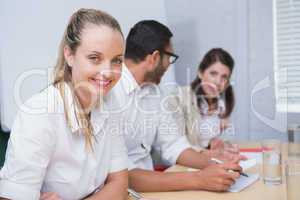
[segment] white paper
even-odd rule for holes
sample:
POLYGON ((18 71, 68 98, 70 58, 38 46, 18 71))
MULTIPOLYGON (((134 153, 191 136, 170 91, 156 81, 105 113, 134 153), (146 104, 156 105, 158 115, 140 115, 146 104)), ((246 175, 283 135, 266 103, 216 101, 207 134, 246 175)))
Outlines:
POLYGON ((247 173, 247 174, 249 177, 242 176, 242 175, 236 180, 235 184, 234 184, 230 187, 228 191, 231 192, 238 192, 242 191, 242 190, 256 182, 259 178, 259 174, 251 174, 247 173))
POLYGON ((241 152, 240 154, 245 156, 249 159, 255 159, 257 163, 261 164, 262 162, 262 153, 260 152, 241 152))
POLYGON ((249 159, 244 161, 240 161, 239 164, 242 168, 243 170, 244 171, 250 168, 255 166, 257 163, 256 159, 252 158, 253 159, 249 159))
MULTIPOLYGON (((255 166, 257 164, 257 160, 253 158, 252 159, 248 159, 244 161, 240 161, 239 164, 242 168, 243 170, 244 171, 250 168, 255 166)), ((200 169, 188 168, 188 171, 197 171, 200 169)))

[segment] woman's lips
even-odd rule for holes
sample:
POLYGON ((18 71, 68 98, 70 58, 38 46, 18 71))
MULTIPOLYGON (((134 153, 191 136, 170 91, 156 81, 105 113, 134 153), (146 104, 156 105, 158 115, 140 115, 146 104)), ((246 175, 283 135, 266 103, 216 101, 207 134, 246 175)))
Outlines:
POLYGON ((98 79, 90 79, 90 82, 98 88, 104 88, 102 89, 109 87, 109 86, 112 82, 112 80, 104 79, 106 80, 98 79))

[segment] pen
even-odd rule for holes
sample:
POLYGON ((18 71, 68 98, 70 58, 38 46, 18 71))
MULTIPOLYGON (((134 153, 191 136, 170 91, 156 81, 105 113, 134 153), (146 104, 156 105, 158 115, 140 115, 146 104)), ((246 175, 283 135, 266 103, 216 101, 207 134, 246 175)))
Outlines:
MULTIPOLYGON (((211 158, 211 162, 212 161, 218 164, 223 164, 223 161, 219 160, 215 158, 211 158)), ((249 177, 246 173, 242 172, 240 172, 239 171, 240 175, 247 177, 249 177)))
POLYGON ((140 194, 133 190, 128 188, 127 190, 130 196, 134 198, 136 200, 142 199, 142 196, 140 194))

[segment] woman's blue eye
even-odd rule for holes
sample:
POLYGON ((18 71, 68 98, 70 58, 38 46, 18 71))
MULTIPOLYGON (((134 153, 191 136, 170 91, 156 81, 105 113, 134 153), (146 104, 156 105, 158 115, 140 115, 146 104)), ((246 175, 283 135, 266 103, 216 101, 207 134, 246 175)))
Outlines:
POLYGON ((98 60, 98 58, 96 57, 90 57, 90 59, 94 61, 98 60))
POLYGON ((93 56, 89 56, 88 59, 95 63, 99 62, 100 60, 98 56, 92 55, 93 56))
POLYGON ((122 59, 116 59, 111 62, 114 64, 116 64, 121 65, 123 61, 122 59))

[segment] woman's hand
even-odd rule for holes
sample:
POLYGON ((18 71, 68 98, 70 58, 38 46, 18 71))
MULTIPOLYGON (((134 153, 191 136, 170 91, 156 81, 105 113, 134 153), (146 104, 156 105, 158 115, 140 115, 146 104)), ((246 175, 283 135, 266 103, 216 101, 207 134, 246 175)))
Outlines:
POLYGON ((215 158, 223 161, 224 162, 238 163, 242 160, 246 160, 247 158, 244 156, 239 154, 233 153, 226 151, 223 149, 210 149, 212 150, 208 150, 209 157, 211 158, 215 158))
POLYGON ((224 141, 218 138, 213 138, 210 142, 210 149, 213 153, 214 151, 214 156, 220 158, 225 161, 236 161, 245 160, 248 158, 244 157, 246 156, 240 155, 239 146, 238 144, 232 144, 231 142, 227 141, 224 142, 224 141))
POLYGON ((216 138, 212 138, 214 139, 211 139, 209 146, 211 150, 221 149, 222 151, 225 147, 225 144, 222 139, 216 138))
POLYGON ((225 142, 224 143, 224 151, 226 151, 230 153, 237 154, 239 154, 240 153, 239 149, 239 145, 237 144, 232 144, 231 142, 227 141, 225 142))

